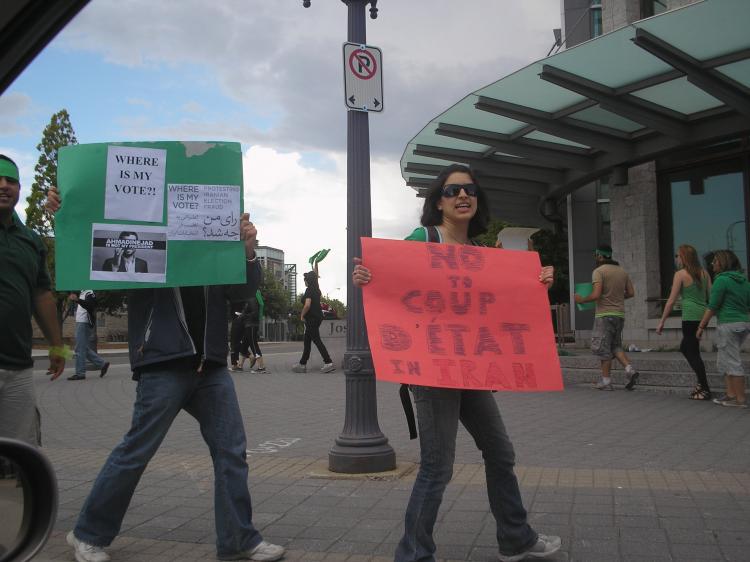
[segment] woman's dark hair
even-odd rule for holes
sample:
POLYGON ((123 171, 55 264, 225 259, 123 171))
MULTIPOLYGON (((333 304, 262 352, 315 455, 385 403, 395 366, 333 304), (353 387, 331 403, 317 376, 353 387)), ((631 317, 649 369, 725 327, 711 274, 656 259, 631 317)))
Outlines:
POLYGON ((710 277, 713 282, 715 274, 713 267, 714 251, 710 251, 701 256, 704 262, 704 266, 710 277))
POLYGON ((319 291, 318 276, 314 271, 310 271, 303 274, 303 280, 307 283, 308 287, 316 291, 319 291))
POLYGON ((469 223, 468 234, 470 239, 486 232, 489 220, 489 207, 487 197, 470 168, 459 164, 452 164, 443 169, 431 184, 427 192, 420 221, 423 226, 437 226, 443 223, 443 212, 436 207, 442 196, 442 189, 448 177, 454 172, 467 173, 471 178, 473 183, 479 187, 477 198, 477 212, 469 223))

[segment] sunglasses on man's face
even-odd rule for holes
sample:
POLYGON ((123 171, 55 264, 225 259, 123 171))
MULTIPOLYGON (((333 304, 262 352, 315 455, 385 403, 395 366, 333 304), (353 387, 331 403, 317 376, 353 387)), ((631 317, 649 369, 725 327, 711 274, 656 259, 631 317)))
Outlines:
POLYGON ((448 198, 455 197, 459 195, 462 188, 469 197, 477 197, 478 192, 480 187, 475 184, 449 184, 443 186, 442 191, 442 196, 448 198))

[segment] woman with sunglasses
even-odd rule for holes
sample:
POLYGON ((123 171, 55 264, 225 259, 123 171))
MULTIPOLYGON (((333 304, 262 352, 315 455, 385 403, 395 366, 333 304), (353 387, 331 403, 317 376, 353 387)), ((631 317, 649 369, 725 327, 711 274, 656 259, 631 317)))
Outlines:
POLYGON ((705 366, 701 356, 700 343, 696 335, 700 321, 703 317, 711 288, 711 281, 708 272, 701 267, 696 250, 693 246, 686 244, 679 246, 675 259, 677 270, 674 275, 671 291, 656 329, 656 334, 662 334, 665 322, 672 310, 678 296, 681 296, 682 340, 680 346, 680 350, 696 374, 698 383, 689 397, 693 400, 711 400, 711 394, 706 374, 705 366))
POLYGON ((723 406, 746 408, 745 382, 744 373, 740 352, 743 343, 750 332, 750 283, 742 272, 741 265, 736 255, 731 250, 720 250, 715 252, 712 265, 716 274, 706 310, 699 324, 696 335, 699 340, 712 316, 717 315, 716 343, 718 348, 717 359, 718 372, 725 374, 726 395, 713 401, 723 406))
MULTIPOLYGON (((395 562, 434 562, 436 547, 433 537, 433 530, 445 488, 452 478, 458 422, 462 423, 474 439, 484 458, 489 504, 496 521, 499 560, 509 562, 550 556, 560 548, 561 538, 536 534, 527 521, 527 513, 523 505, 518 482, 514 472, 515 454, 493 394, 488 391, 427 387, 412 385, 410 389, 416 405, 420 444, 420 466, 405 515, 405 531, 395 553, 395 562)), ((425 199, 420 226, 406 240, 438 242, 455 245, 474 244, 473 238, 486 231, 489 215, 487 199, 469 168, 459 165, 451 165, 444 169, 432 184, 425 199)), ((372 273, 356 258, 352 282, 360 287, 370 282, 372 273)), ((550 287, 553 281, 553 267, 544 267, 539 281, 550 287)))

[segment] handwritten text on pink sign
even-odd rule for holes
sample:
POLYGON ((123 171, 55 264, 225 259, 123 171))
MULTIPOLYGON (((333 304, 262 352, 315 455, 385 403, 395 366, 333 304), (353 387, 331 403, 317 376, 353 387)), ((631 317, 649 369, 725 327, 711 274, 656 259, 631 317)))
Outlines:
POLYGON ((561 371, 553 334, 547 290, 538 280, 541 267, 537 253, 477 247, 362 238, 363 262, 372 272, 372 281, 362 289, 368 333, 377 378, 381 380, 436 387, 517 391, 539 391, 562 390, 561 371))

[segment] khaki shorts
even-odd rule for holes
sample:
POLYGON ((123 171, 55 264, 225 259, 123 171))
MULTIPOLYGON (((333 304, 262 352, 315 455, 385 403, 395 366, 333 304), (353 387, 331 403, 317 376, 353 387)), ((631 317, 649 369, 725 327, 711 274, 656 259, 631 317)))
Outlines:
POLYGON ((19 370, 8 370, 0 369, 0 437, 22 440, 32 445, 40 445, 40 427, 33 380, 33 368, 19 370))
POLYGON ((742 344, 750 332, 750 323, 746 322, 735 322, 731 323, 722 323, 717 326, 716 337, 716 344, 718 349, 717 360, 717 370, 722 374, 726 374, 738 376, 743 376, 744 372, 740 352, 742 344))
POLYGON ((623 351, 622 344, 622 332, 624 324, 624 318, 616 316, 595 317, 592 333, 591 344, 591 352, 602 360, 609 360, 613 358, 616 353, 623 351))

